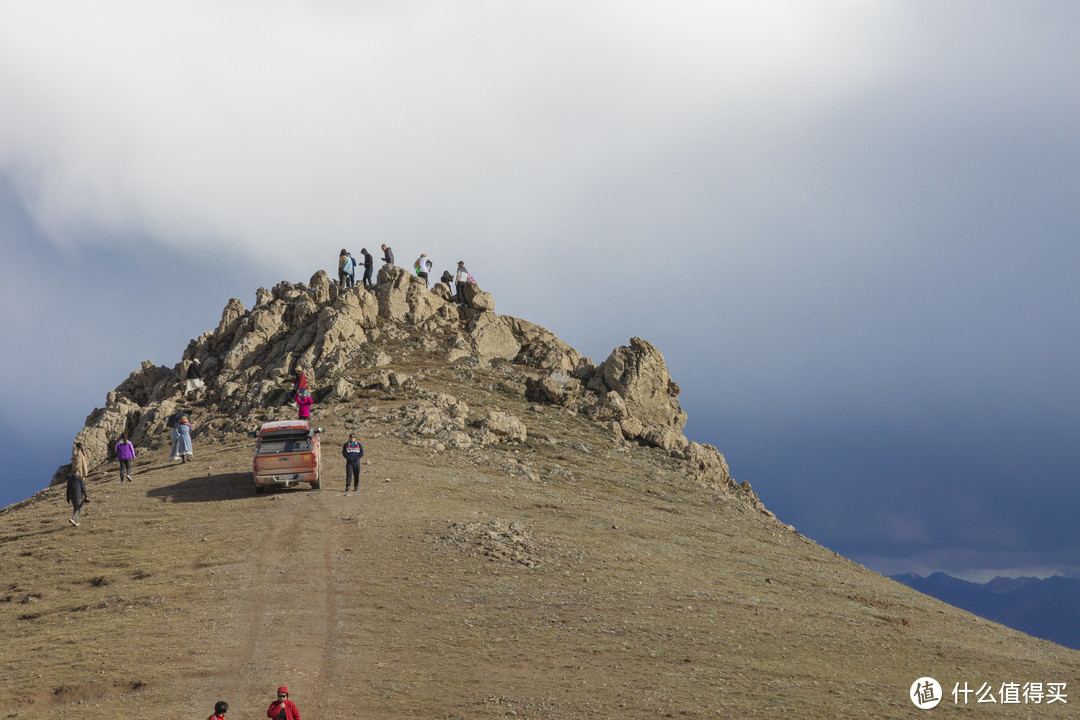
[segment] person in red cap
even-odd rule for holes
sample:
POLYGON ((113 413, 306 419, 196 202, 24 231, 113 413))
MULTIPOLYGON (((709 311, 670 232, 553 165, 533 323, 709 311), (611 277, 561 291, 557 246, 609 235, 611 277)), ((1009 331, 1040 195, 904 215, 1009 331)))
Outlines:
POLYGON ((297 707, 295 703, 288 699, 289 692, 287 687, 282 686, 277 689, 278 699, 269 706, 266 716, 272 720, 300 720, 300 715, 297 707))

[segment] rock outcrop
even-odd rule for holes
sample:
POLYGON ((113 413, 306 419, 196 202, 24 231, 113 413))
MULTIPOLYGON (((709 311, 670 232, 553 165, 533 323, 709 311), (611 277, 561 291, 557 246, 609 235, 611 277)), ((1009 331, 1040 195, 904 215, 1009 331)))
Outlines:
MULTIPOLYGON (((93 411, 76 439, 82 441, 92 467, 108 460, 117 437, 126 432, 138 447, 168 442, 167 418, 179 410, 190 410, 200 443, 250 428, 261 417, 290 402, 293 373, 302 367, 317 403, 355 403, 374 391, 408 401, 388 419, 420 441, 459 448, 477 447, 496 442, 529 442, 528 429, 520 417, 495 407, 473 407, 437 389, 427 388, 396 365, 418 351, 469 374, 472 368, 505 369, 507 376, 491 389, 531 402, 555 406, 613 429, 617 443, 632 442, 655 448, 686 463, 686 474, 706 486, 736 490, 757 504, 749 485, 735 486, 723 457, 714 447, 689 442, 682 433, 687 418, 678 401, 679 387, 672 379, 661 353, 649 342, 633 337, 628 346, 617 347, 599 367, 546 329, 524 320, 495 314, 493 298, 471 283, 465 289, 466 306, 454 304, 447 286, 439 282, 429 291, 423 280, 393 265, 384 265, 373 292, 362 287, 342 289, 320 270, 306 284, 283 281, 269 290, 259 287, 250 311, 238 298, 227 301, 217 327, 189 343, 180 361, 171 369, 148 361, 107 395, 105 407, 93 411), (185 397, 182 380, 195 359, 200 360, 205 387, 185 397)), ((63 468, 53 481, 65 478, 63 468)))

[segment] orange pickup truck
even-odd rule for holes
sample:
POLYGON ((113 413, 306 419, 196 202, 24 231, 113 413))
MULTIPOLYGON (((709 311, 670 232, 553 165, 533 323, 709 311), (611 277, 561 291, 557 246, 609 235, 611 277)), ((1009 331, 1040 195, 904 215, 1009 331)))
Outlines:
POLYGON ((253 461, 253 471, 255 491, 260 493, 273 486, 289 487, 301 483, 309 483, 312 489, 320 489, 321 453, 320 435, 323 428, 311 428, 307 420, 286 420, 264 423, 258 431, 248 433, 249 437, 256 439, 253 461))

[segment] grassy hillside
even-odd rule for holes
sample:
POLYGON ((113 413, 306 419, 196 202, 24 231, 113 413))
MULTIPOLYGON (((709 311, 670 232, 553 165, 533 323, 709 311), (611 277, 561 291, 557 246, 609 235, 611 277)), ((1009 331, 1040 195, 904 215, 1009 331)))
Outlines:
MULTIPOLYGON (((474 718, 839 717, 906 718, 921 714, 907 698, 912 681, 927 674, 940 680, 947 697, 933 716, 1074 718, 1077 699, 1051 705, 952 705, 953 683, 1060 682, 1079 693, 1080 654, 1018 633, 940 603, 838 556, 782 526, 735 491, 701 486, 684 475, 684 465, 658 449, 625 442, 606 428, 565 409, 538 405, 505 388, 514 371, 506 367, 462 371, 398 352, 392 368, 413 374, 420 389, 452 394, 475 412, 504 409, 525 420, 530 436, 525 443, 439 447, 406 428, 410 393, 400 389, 363 391, 352 402, 316 406, 328 472, 322 491, 290 490, 255 496, 250 485, 250 442, 239 433, 197 438, 194 464, 169 464, 167 447, 142 447, 133 484, 121 486, 104 468, 89 478, 90 505, 81 528, 71 528, 61 486, 0 511, 0 623, 6 643, 0 664, 7 718, 207 717, 217 699, 230 701, 230 718, 263 717, 278 685, 286 683, 305 718, 474 718), (340 445, 354 429, 367 449, 360 493, 344 493, 340 445)), ((268 418, 290 413, 283 407, 263 413, 268 418)))

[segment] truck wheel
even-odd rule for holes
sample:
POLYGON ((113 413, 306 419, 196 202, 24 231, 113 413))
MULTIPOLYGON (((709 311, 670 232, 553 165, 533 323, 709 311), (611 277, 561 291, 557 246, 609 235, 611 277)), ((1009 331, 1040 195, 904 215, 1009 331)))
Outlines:
POLYGON ((314 481, 310 484, 310 485, 312 489, 317 490, 321 489, 321 482, 318 480, 314 481))

